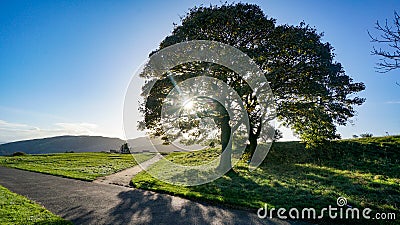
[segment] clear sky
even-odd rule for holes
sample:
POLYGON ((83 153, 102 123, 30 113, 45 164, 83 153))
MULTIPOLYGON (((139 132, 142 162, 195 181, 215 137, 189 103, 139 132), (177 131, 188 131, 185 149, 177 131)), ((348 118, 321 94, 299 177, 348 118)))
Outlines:
MULTIPOLYGON (((81 134, 123 137, 122 118, 124 95, 128 85, 135 72, 151 51, 156 49, 160 41, 172 31, 174 22, 179 24, 179 18, 191 7, 200 5, 219 4, 220 1, 82 1, 35 1, 1 0, 0 5, 0 143, 18 140, 66 134, 81 134)), ((370 55, 373 44, 371 44, 366 30, 374 31, 373 27, 376 20, 392 19, 394 10, 400 11, 400 4, 397 0, 389 1, 267 1, 247 1, 258 4, 268 16, 277 19, 277 24, 291 24, 296 25, 303 21, 325 34, 323 40, 331 43, 335 49, 336 60, 342 63, 347 73, 356 80, 366 83, 366 90, 359 95, 368 99, 362 107, 357 107, 358 115, 354 119, 354 125, 338 128, 344 139, 354 134, 369 132, 376 136, 388 134, 400 134, 400 87, 394 83, 400 81, 400 69, 383 75, 375 72, 374 65, 378 58, 370 55)), ((284 133, 286 140, 293 139, 287 129, 284 133)), ((137 80, 137 94, 139 99, 141 81, 137 80)), ((132 116, 140 119, 138 114, 132 116)), ((144 135, 138 131, 137 136, 144 135)))

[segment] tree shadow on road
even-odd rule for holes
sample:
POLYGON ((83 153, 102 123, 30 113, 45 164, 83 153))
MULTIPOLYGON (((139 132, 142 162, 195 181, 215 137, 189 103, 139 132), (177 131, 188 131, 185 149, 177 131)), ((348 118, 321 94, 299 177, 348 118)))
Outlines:
POLYGON ((204 203, 200 203, 164 194, 158 194, 153 192, 134 189, 121 192, 118 195, 120 202, 115 206, 105 211, 104 214, 98 212, 85 210, 84 207, 79 206, 68 209, 68 211, 63 212, 65 218, 73 218, 69 220, 75 224, 289 224, 278 221, 270 220, 267 221, 259 219, 256 214, 246 211, 231 209, 227 209, 223 207, 209 205, 204 203))
POLYGON ((133 190, 119 193, 118 196, 122 201, 110 211, 111 224, 116 224, 120 223, 127 224, 131 221, 133 221, 137 224, 176 224, 178 220, 180 224, 263 224, 263 222, 254 214, 245 211, 235 210, 227 210, 223 208, 195 202, 163 194, 156 194, 149 191, 133 190))

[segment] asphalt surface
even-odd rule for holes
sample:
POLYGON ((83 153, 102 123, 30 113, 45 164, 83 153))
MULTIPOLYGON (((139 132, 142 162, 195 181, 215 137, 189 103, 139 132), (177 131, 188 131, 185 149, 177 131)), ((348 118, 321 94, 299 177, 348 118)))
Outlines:
POLYGON ((292 222, 273 220, 259 219, 255 213, 204 204, 168 195, 120 186, 82 181, 15 169, 10 168, 0 167, 0 185, 5 187, 14 192, 27 197, 42 205, 52 212, 76 224, 219 224, 301 224, 292 222))
POLYGON ((148 167, 157 162, 163 158, 161 154, 157 154, 152 158, 146 161, 141 163, 141 164, 121 171, 107 176, 101 177, 93 181, 93 182, 98 183, 111 184, 128 187, 130 186, 130 183, 133 177, 144 169, 148 168, 148 167))

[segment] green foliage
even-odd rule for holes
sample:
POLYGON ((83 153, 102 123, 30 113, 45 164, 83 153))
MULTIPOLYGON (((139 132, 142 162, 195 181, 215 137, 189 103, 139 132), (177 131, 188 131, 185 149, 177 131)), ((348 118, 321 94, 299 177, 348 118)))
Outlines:
POLYGON ((120 152, 123 154, 129 154, 130 153, 130 149, 129 148, 128 143, 124 143, 120 148, 120 152))
POLYGON ((72 223, 61 218, 53 214, 45 208, 22 196, 14 193, 5 188, 0 185, 0 224, 7 225, 21 224, 28 225, 46 224, 61 225, 72 225, 72 223))
MULTIPOLYGON (((263 207, 265 203, 270 207, 282 207, 288 209, 294 207, 301 209, 307 207, 313 207, 317 209, 321 209, 330 205, 335 206, 337 197, 347 197, 349 205, 362 209, 368 207, 372 209, 373 213, 380 212, 394 212, 399 214, 400 196, 400 136, 389 136, 391 137, 368 138, 334 141, 314 151, 307 150, 304 144, 297 142, 275 142, 266 159, 261 166, 251 173, 247 168, 247 163, 242 161, 234 168, 235 172, 230 172, 222 177, 210 183, 198 186, 186 187, 170 185, 151 177, 148 173, 142 172, 133 178, 132 183, 138 188, 146 189, 168 193, 189 198, 243 208, 256 209, 263 207)), ((214 159, 216 150, 210 150, 202 153, 176 153, 168 155, 167 159, 176 163, 193 165, 214 159)), ((161 163, 156 163, 149 170, 163 170, 161 163)), ((365 224, 377 224, 376 220, 361 221, 365 224)), ((340 224, 345 223, 350 224, 355 221, 340 221, 340 224)))
MULTIPOLYGON (((355 83, 345 72, 341 64, 334 60, 333 47, 328 43, 321 42, 322 35, 313 28, 303 23, 297 26, 285 25, 276 25, 274 19, 267 17, 257 5, 239 3, 237 4, 225 4, 221 6, 197 7, 192 8, 181 20, 181 25, 175 25, 173 32, 160 43, 159 50, 180 42, 195 40, 209 40, 221 42, 236 47, 252 58, 263 71, 272 89, 277 107, 277 117, 283 124, 292 128, 301 139, 306 142, 308 147, 316 147, 330 140, 340 138, 335 129, 337 125, 346 125, 347 121, 356 114, 352 106, 362 104, 365 100, 353 95, 365 89, 364 83, 355 83)), ((246 82, 233 72, 224 67, 209 63, 192 62, 177 66, 171 70, 177 83, 200 74, 217 78, 227 83, 239 94, 250 119, 250 132, 249 139, 251 148, 250 153, 254 150, 263 122, 261 117, 257 99, 246 82), (206 75, 203 71, 209 71, 206 75)), ((144 116, 144 120, 140 127, 152 130, 158 135, 162 134, 159 124, 163 99, 175 85, 166 74, 162 79, 158 79, 140 109, 144 116)), ((147 90, 147 86, 154 77, 148 74, 141 75, 149 81, 144 86, 142 90, 147 90)))
POLYGON ((49 154, 31 155, 11 157, 4 156, 0 157, 0 165, 15 168, 31 171, 78 179, 91 181, 99 177, 108 175, 122 170, 137 165, 135 159, 142 161, 146 161, 155 155, 151 154, 136 154, 134 159, 132 155, 128 154, 93 153, 60 153, 58 154, 49 154))

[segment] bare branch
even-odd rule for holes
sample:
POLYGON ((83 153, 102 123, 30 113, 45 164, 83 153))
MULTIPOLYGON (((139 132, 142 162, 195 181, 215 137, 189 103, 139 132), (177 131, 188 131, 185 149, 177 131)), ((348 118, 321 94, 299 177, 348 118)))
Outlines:
POLYGON ((395 10, 394 15, 393 26, 390 25, 386 19, 384 26, 382 26, 378 20, 375 24, 375 29, 380 32, 380 36, 373 36, 368 30, 368 34, 371 39, 371 42, 380 43, 384 43, 392 50, 390 51, 384 50, 381 48, 378 49, 374 47, 370 54, 375 55, 382 57, 377 64, 376 69, 381 73, 385 73, 390 71, 396 69, 400 68, 400 17, 395 10))

